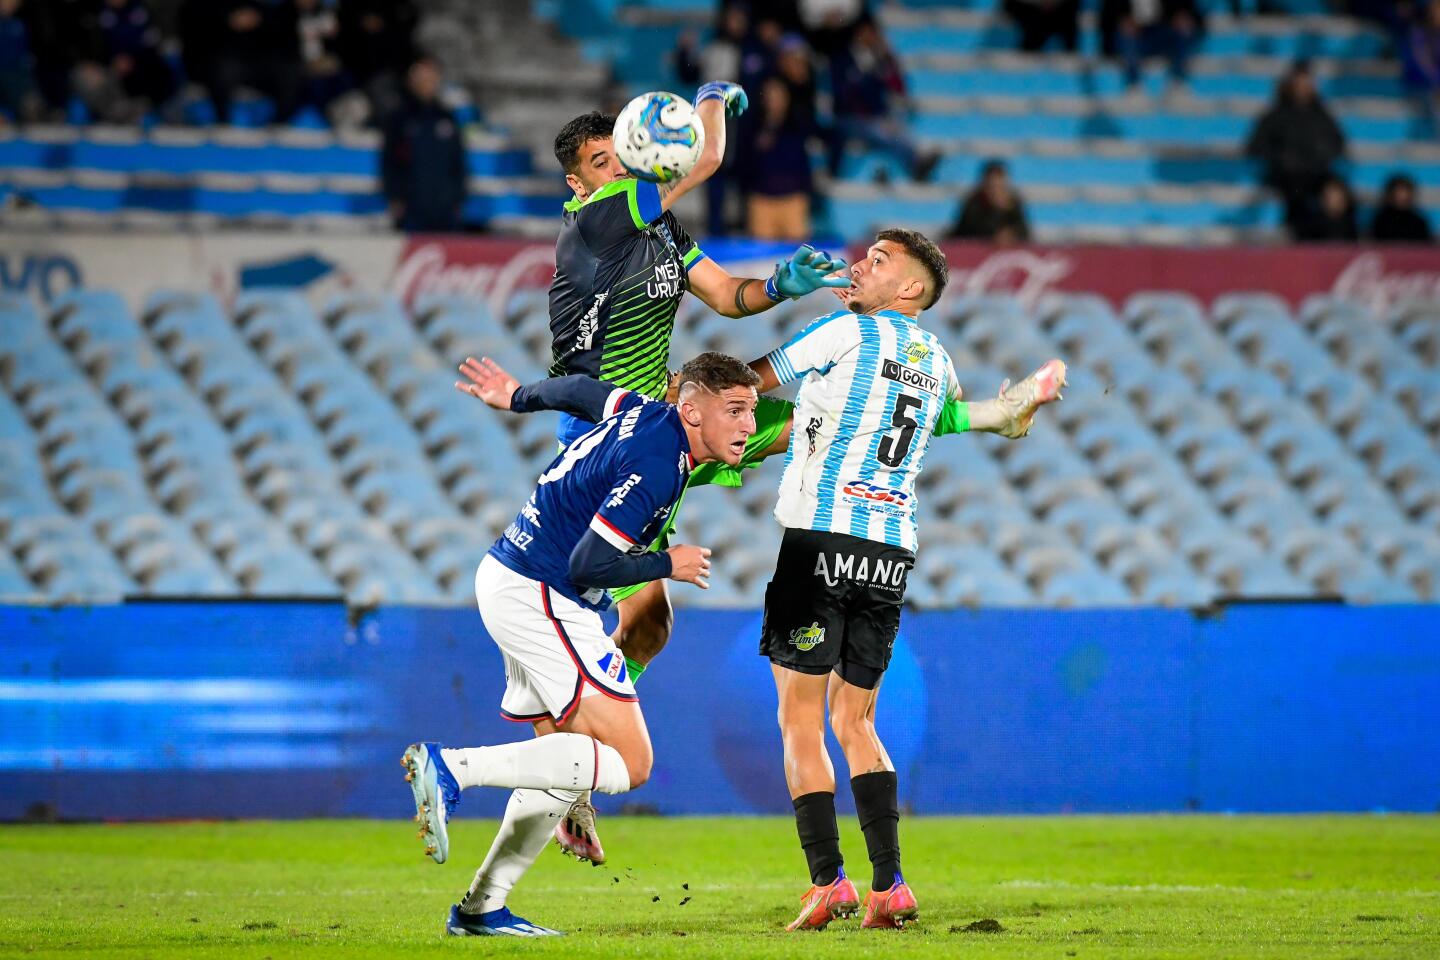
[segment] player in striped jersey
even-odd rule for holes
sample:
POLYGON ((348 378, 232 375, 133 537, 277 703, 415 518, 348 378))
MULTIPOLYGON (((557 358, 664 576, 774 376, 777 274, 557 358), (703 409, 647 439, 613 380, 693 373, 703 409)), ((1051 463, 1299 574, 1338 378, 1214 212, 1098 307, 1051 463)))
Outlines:
MULTIPOLYGON (((905 588, 917 547, 915 482, 945 406, 959 399, 960 391, 950 359, 933 334, 918 325, 919 314, 937 300, 949 277, 944 255, 919 232, 882 230, 863 262, 855 264, 844 310, 820 319, 755 365, 765 390, 803 378, 794 413, 794 423, 775 515, 785 530, 774 576, 767 589, 760 652, 770 660, 777 689, 787 782, 812 883, 789 930, 818 929, 859 909, 857 890, 844 873, 835 812, 835 776, 823 739, 826 710, 851 772, 851 787, 873 870, 863 928, 901 927, 919 910, 900 870, 897 775, 874 726, 878 689, 896 638, 905 588)), ((1028 380, 1029 411, 1060 396, 1065 364, 1052 360, 1028 380)))
MULTIPOLYGON (((993 432, 1014 439, 1028 434, 1037 408, 1057 398, 1065 366, 1054 360, 1013 386, 1006 382, 995 399, 965 403, 946 355, 933 336, 904 318, 919 315, 918 298, 912 294, 893 311, 871 300, 896 283, 893 274, 903 267, 915 270, 898 238, 910 239, 909 231, 880 233, 869 260, 852 271, 863 296, 844 311, 819 319, 782 347, 752 364, 767 389, 811 373, 796 406, 773 399, 783 428, 763 444, 766 452, 788 448, 785 480, 793 489, 788 499, 781 493, 786 527, 812 525, 822 511, 813 493, 827 477, 825 465, 833 449, 844 503, 828 500, 828 522, 846 530, 864 530, 850 539, 875 542, 878 548, 899 550, 909 560, 897 566, 895 556, 882 557, 883 580, 900 577, 900 591, 881 611, 898 619, 899 601, 914 549, 914 478, 920 471, 929 436, 972 431, 993 432), (879 415, 848 417, 842 379, 874 366, 868 385, 880 384, 889 422, 886 430, 879 415), (861 450, 874 451, 875 464, 893 463, 886 473, 855 459, 861 450), (829 352, 835 354, 816 366, 806 362, 829 352), (904 482, 907 488, 897 490, 879 481, 904 482), (807 452, 798 461, 794 452, 803 441, 807 452), (859 432, 869 431, 866 444, 857 445, 859 432), (792 438, 792 422, 801 423, 803 429, 792 438), (853 422, 842 436, 836 425, 853 422)), ((488 357, 483 363, 467 358, 457 388, 483 400, 488 391, 512 392, 519 384, 488 357)), ((588 802, 583 826, 562 824, 557 836, 565 850, 595 861, 603 858, 588 802)), ((860 569, 852 552, 825 558, 825 575, 839 582, 873 575, 870 559, 860 569)), ((827 631, 815 619, 812 627, 796 627, 795 650, 823 646, 827 631)), ((700 467, 691 475, 690 486, 716 480, 700 467)), ((829 782, 829 824, 834 825, 833 773, 829 782)), ((808 915, 827 922, 833 914, 828 908, 808 915)), ((870 925, 881 925, 895 917, 879 912, 870 925)), ((930 281, 933 292, 923 303, 931 304, 943 285, 930 281)), ((817 727, 823 726, 824 700, 820 700, 817 727)), ((833 631, 829 635, 838 640, 823 652, 838 650, 841 642, 833 631)), ((889 661, 889 644, 885 644, 880 669, 889 661)), ((863 780, 858 790, 886 780, 863 780)), ((821 681, 830 667, 820 664, 821 681)), ((806 801, 807 810, 823 801, 806 801)))

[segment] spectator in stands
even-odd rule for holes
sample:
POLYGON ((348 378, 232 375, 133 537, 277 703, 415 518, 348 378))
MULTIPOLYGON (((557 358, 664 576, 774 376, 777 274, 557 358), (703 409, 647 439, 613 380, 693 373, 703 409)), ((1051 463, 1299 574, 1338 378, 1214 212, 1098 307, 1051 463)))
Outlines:
POLYGON ((1079 0, 1005 0, 1003 6, 1005 11, 1015 23, 1020 32, 1020 50, 1030 52, 1042 51, 1052 38, 1058 38, 1064 50, 1074 53, 1078 46, 1079 0))
MULTIPOLYGON (((718 12, 712 36, 702 44, 693 32, 683 33, 673 56, 678 79, 684 87, 696 87, 704 78, 733 78, 751 91, 758 91, 764 78, 776 69, 775 52, 766 42, 775 43, 778 38, 778 23, 768 19, 752 31, 748 4, 733 1, 722 4, 718 12)), ((707 207, 707 228, 710 235, 721 236, 729 233, 732 222, 740 219, 739 211, 732 211, 730 198, 736 195, 736 165, 739 149, 727 150, 721 167, 705 184, 707 207)), ((755 120, 753 112, 738 119, 727 120, 730 142, 737 145, 743 138, 737 132, 755 120)))
POLYGON ((53 117, 63 116, 72 93, 72 74, 78 64, 101 59, 98 32, 95 22, 95 10, 90 0, 31 0, 22 4, 21 11, 29 32, 30 45, 34 58, 34 77, 46 111, 53 117))
POLYGON ((1320 98, 1308 63, 1299 60, 1278 83, 1275 101, 1257 120, 1246 145, 1246 153, 1262 163, 1264 183, 1277 191, 1284 200, 1286 224, 1294 231, 1299 223, 1314 216, 1321 186, 1330 175, 1332 167, 1345 153, 1345 138, 1339 126, 1320 98))
POLYGON ((28 27, 20 15, 21 0, 0 0, 0 127, 7 122, 18 122, 25 118, 33 81, 33 62, 28 27))
POLYGON ((370 99, 373 116, 383 122, 401 103, 408 69, 417 57, 413 39, 419 16, 413 0, 340 0, 338 9, 340 58, 347 72, 370 99))
POLYGON ((1352 194, 1344 181, 1338 177, 1331 175, 1321 183, 1317 202, 1294 227, 1295 239, 1301 242, 1353 242, 1359 239, 1355 206, 1352 194))
POLYGON ((161 55, 161 33, 146 3, 141 0, 103 0, 97 18, 104 65, 125 95, 140 101, 142 111, 148 107, 161 107, 175 92, 175 78, 161 55))
POLYGON ((395 227, 408 232, 441 232, 459 229, 466 196, 467 165, 462 131, 454 115, 440 100, 443 76, 438 61, 430 57, 421 57, 408 69, 405 98, 385 126, 382 159, 382 186, 395 227))
POLYGON ((1143 59, 1162 55, 1168 60, 1171 79, 1174 84, 1182 85, 1188 81, 1188 60, 1202 28, 1201 13, 1194 0, 1103 0, 1100 17, 1103 48, 1108 55, 1119 55, 1123 61, 1127 86, 1133 87, 1139 84, 1143 59))
POLYGON ((1430 225, 1424 214, 1416 208, 1417 187, 1415 182, 1410 176, 1403 174, 1393 174, 1385 183, 1380 203, 1371 223, 1369 236, 1377 242, 1416 243, 1431 243, 1433 238, 1430 225))
POLYGON ((742 143, 742 158, 738 163, 737 175, 741 188, 747 195, 747 229, 751 236, 761 239, 791 240, 808 238, 810 230, 810 198, 813 186, 807 142, 810 131, 796 124, 792 115, 789 86, 777 76, 763 83, 760 94, 761 107, 759 124, 742 143))
POLYGON ((1425 114, 1433 124, 1440 111, 1440 2, 1431 1, 1408 26, 1398 32, 1397 41, 1402 63, 1402 77, 1404 84, 1420 101, 1425 114))
POLYGON ((984 240, 1000 245, 1010 245, 1026 242, 1030 239, 1030 230, 1022 199, 1013 188, 1005 164, 999 160, 989 160, 982 168, 980 181, 963 203, 959 218, 950 232, 951 237, 984 240))
POLYGON ((257 91, 272 99, 275 109, 273 120, 278 123, 288 123, 299 105, 304 79, 300 56, 298 14, 295 0, 210 0, 216 11, 213 63, 206 67, 206 80, 220 123, 230 123, 235 96, 242 87, 257 91))
POLYGON ((298 24, 301 55, 305 77, 304 103, 324 113, 332 102, 351 88, 351 81, 343 69, 338 54, 339 25, 333 4, 322 0, 297 0, 298 24))
POLYGON ((751 78, 768 70, 769 58, 761 42, 752 30, 748 7, 738 2, 731 2, 723 5, 718 13, 712 37, 702 45, 692 30, 682 34, 676 53, 677 75, 684 86, 698 86, 705 77, 729 78, 744 84, 744 78, 751 78))
POLYGON ((849 48, 855 41, 858 30, 865 24, 875 25, 865 0, 798 0, 787 9, 787 4, 780 2, 767 3, 766 15, 776 21, 783 30, 797 25, 803 30, 812 47, 822 55, 830 57, 849 48))
POLYGON ((873 21, 865 20, 854 30, 854 42, 831 56, 835 130, 831 138, 830 169, 832 175, 838 175, 844 148, 849 141, 855 140, 899 159, 916 181, 927 180, 939 159, 938 152, 921 152, 907 128, 906 86, 898 61, 873 21))

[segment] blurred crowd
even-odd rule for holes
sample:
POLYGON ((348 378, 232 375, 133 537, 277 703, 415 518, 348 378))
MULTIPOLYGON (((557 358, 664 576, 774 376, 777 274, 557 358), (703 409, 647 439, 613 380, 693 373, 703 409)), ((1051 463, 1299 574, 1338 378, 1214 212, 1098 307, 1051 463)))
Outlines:
POLYGON ((1400 172, 1389 176, 1370 221, 1362 229, 1354 196, 1342 173, 1347 148, 1344 133, 1319 92, 1309 62, 1298 60, 1278 82, 1274 100, 1257 119, 1245 144, 1246 154, 1259 163, 1263 183, 1277 193, 1284 203, 1284 223, 1292 239, 1301 242, 1353 241, 1364 238, 1380 242, 1429 243, 1432 239, 1431 227, 1418 205, 1418 189, 1413 178, 1400 172))
POLYGON ((201 123, 378 125, 402 103, 405 73, 417 55, 413 39, 419 17, 414 0, 130 0, 0 0, 0 122, 69 121, 129 124, 156 121, 201 123))
POLYGON ((888 158, 914 180, 928 180, 939 159, 938 153, 921 149, 910 129, 911 106, 901 65, 865 0, 727 0, 720 5, 712 31, 684 33, 673 56, 678 80, 689 87, 709 79, 734 79, 751 91, 752 109, 738 119, 724 168, 708 182, 709 233, 719 236, 737 230, 764 239, 808 238, 815 205, 820 200, 809 156, 811 144, 824 153, 829 176, 840 176, 851 144, 888 158))

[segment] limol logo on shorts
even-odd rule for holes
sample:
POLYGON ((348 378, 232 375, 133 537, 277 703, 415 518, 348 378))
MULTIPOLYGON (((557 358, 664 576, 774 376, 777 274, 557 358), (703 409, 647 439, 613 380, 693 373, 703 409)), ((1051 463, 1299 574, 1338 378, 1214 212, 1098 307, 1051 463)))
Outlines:
POLYGON ((826 630, 818 625, 818 621, 814 621, 809 627, 797 629, 791 632, 790 643, 802 652, 808 652, 816 646, 824 642, 826 630))

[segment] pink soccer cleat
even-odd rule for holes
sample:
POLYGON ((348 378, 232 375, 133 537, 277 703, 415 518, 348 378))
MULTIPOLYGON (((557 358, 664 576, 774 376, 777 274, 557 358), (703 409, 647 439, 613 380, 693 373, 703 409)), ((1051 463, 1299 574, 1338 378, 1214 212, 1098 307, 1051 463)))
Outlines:
POLYGON ((596 812, 587 795, 577 800, 556 826, 554 833, 555 841, 566 854, 572 855, 581 861, 589 861, 594 867, 605 863, 606 856, 596 830, 596 812))
POLYGON ((823 930, 832 920, 852 917, 859 908, 859 897, 853 883, 846 877, 842 869, 836 880, 825 886, 813 886, 802 897, 802 911, 796 919, 786 927, 786 931, 809 930, 823 930))
POLYGON ((897 880, 888 891, 880 892, 871 891, 867 897, 865 914, 861 926, 866 929, 899 929, 918 916, 918 904, 908 885, 901 880, 897 880))

